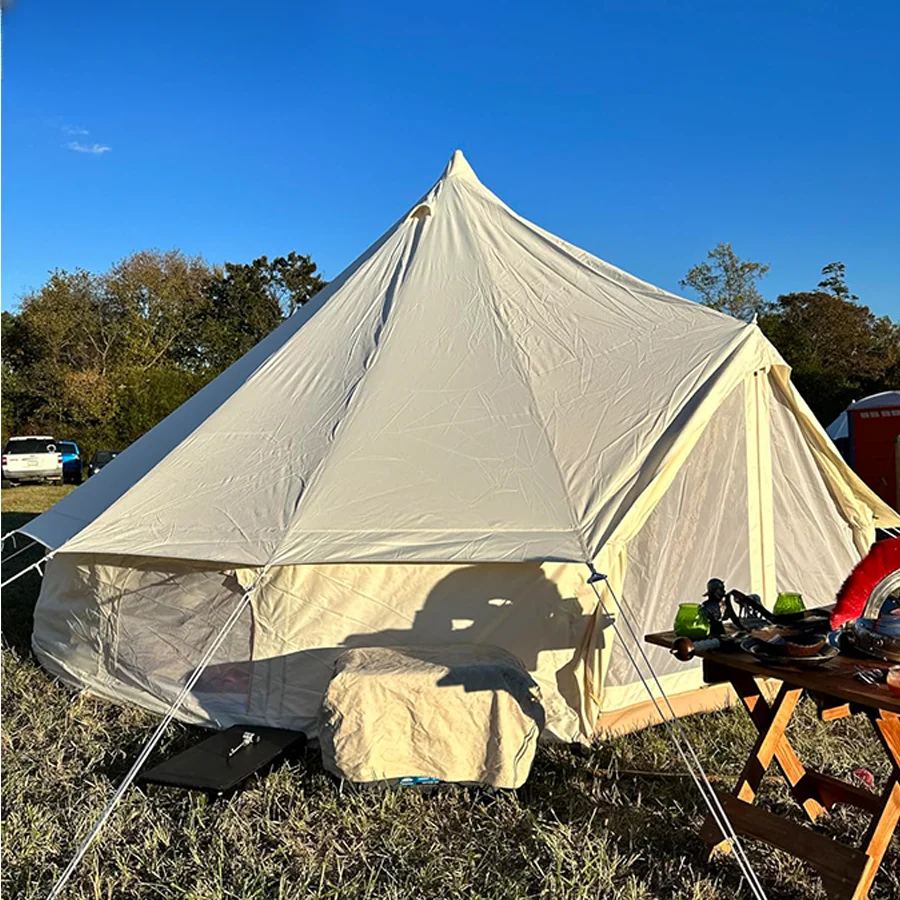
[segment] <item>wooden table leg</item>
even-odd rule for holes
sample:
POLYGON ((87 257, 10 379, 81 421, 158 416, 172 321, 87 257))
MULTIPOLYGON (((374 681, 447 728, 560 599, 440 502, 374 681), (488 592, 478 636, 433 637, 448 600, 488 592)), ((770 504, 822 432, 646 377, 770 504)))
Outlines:
MULTIPOLYGON (((764 776, 782 742, 787 724, 803 692, 801 688, 791 688, 783 683, 773 704, 769 708, 755 683, 752 692, 747 684, 736 685, 759 732, 759 736, 749 756, 732 795, 742 801, 752 804, 764 776)), ((701 829, 701 838, 711 846, 710 856, 730 851, 730 843, 722 840, 722 834, 713 816, 709 813, 701 829)))
POLYGON ((871 887, 900 816, 900 718, 892 714, 871 712, 869 716, 880 740, 893 764, 893 772, 883 793, 880 813, 875 815, 864 839, 864 851, 868 857, 851 900, 865 900, 871 887))
MULTIPOLYGON (((783 682, 774 701, 770 706, 754 678, 747 674, 735 673, 730 681, 760 734, 732 794, 741 800, 752 804, 767 769, 775 759, 787 783, 793 790, 806 776, 806 770, 785 735, 786 727, 803 692, 800 688, 788 688, 783 682)), ((730 845, 722 839, 713 817, 709 814, 701 830, 701 836, 711 847, 711 856, 728 851, 730 845)), ((808 796, 798 800, 812 822, 826 810, 816 797, 808 796)))
MULTIPOLYGON (((733 794, 720 796, 737 833, 764 840, 791 852, 810 863, 818 872, 829 896, 838 900, 866 900, 900 817, 900 717, 893 714, 874 711, 868 713, 876 732, 892 763, 893 772, 880 798, 865 804, 874 814, 861 849, 853 849, 809 830, 798 831, 798 826, 752 805, 761 780, 773 759, 789 759, 796 756, 784 737, 784 731, 802 693, 800 689, 782 685, 771 707, 747 685, 743 683, 738 690, 759 730, 759 735, 733 794), (783 739, 787 749, 781 752, 783 739)), ((711 855, 729 848, 711 814, 704 823, 700 834, 712 848, 711 855)), ((784 771, 789 782, 798 772, 790 768, 784 771)), ((800 781, 806 774, 801 763, 797 760, 800 781)))
MULTIPOLYGON (((775 707, 770 707, 756 680, 748 674, 736 672, 730 680, 734 689, 747 709, 749 714, 761 737, 757 744, 757 748, 761 745, 763 735, 771 728, 775 712, 775 707)), ((791 788, 795 789, 807 775, 806 770, 784 733, 785 728, 799 697, 798 693, 793 700, 782 727, 780 737, 775 743, 774 758, 783 776, 791 788)), ((797 797, 810 820, 814 822, 825 811, 825 807, 815 796, 797 797)), ((744 794, 737 794, 743 785, 739 782, 736 794, 742 799, 752 802, 762 777, 763 770, 755 784, 743 786, 744 794)), ((776 706, 784 689, 783 683, 775 702, 776 706)), ((755 755, 751 754, 749 766, 753 761, 755 755)), ((770 756, 766 766, 772 761, 770 756)))
MULTIPOLYGON (((764 727, 759 729, 759 736, 741 775, 734 793, 738 798, 747 802, 752 802, 766 772, 785 738, 786 727, 803 693, 801 688, 791 688, 782 683, 774 703, 764 714, 766 721, 764 727)), ((764 702, 764 698, 760 696, 757 708, 764 702)))

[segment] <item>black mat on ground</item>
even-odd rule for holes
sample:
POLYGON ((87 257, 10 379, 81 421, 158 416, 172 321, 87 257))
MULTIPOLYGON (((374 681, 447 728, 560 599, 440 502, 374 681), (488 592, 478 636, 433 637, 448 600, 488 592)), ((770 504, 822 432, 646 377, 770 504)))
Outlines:
POLYGON ((233 790, 253 774, 289 752, 301 750, 306 740, 304 733, 275 728, 238 725, 214 734, 188 749, 142 773, 139 780, 144 783, 158 784, 205 791, 220 794, 233 790))

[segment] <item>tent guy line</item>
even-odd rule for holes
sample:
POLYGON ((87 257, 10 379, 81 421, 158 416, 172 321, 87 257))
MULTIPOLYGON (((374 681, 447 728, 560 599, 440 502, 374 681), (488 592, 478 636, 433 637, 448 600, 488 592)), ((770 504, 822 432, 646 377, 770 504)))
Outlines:
MULTIPOLYGON (((41 565, 51 560, 56 554, 57 550, 52 550, 41 559, 36 562, 31 564, 1 583, 0 584, 0 589, 4 588, 8 585, 14 582, 30 571, 37 569, 42 576, 41 565)), ((17 555, 22 551, 17 551, 13 556, 17 555)), ((7 560, 3 560, 5 563, 7 560)))
POLYGON ((13 545, 16 546, 15 540, 15 536, 20 533, 18 529, 13 529, 4 535, 0 536, 0 550, 5 548, 6 541, 11 539, 13 541, 13 545))
MULTIPOLYGON (((2 558, 2 562, 6 563, 28 550, 30 549, 38 543, 32 539, 28 539, 31 541, 22 547, 17 549, 10 555, 2 558)), ((15 542, 13 546, 15 547, 15 542)))
POLYGON ((735 858, 751 891, 758 900, 767 900, 767 895, 738 837, 730 820, 709 780, 695 749, 682 725, 666 692, 643 646, 642 640, 636 633, 631 623, 631 611, 613 589, 606 575, 599 573, 591 563, 586 563, 591 572, 588 581, 596 597, 598 606, 611 624, 620 643, 659 717, 716 824, 726 841, 735 850, 735 858), (634 643, 668 709, 669 716, 665 715, 653 691, 618 625, 616 615, 609 612, 597 583, 603 583, 609 591, 618 612, 624 621, 634 643))

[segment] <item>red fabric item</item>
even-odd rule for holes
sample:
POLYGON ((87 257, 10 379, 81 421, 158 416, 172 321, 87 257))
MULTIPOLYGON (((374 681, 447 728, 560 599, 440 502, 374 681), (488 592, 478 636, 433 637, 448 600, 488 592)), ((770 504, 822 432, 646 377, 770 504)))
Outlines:
POLYGON ((837 595, 837 602, 831 616, 831 627, 836 628, 847 621, 861 616, 872 590, 884 577, 900 568, 900 538, 893 538, 875 543, 867 555, 857 564, 840 589, 837 595))

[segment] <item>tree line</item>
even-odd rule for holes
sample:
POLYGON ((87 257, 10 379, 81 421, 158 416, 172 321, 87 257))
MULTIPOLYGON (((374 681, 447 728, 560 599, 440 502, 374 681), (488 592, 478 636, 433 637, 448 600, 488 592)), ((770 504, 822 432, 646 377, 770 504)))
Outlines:
POLYGON ((23 297, 17 312, 2 312, 2 421, 4 442, 10 434, 46 434, 77 441, 84 453, 100 448, 120 449, 133 442, 256 344, 325 285, 312 258, 292 252, 286 256, 213 266, 175 250, 166 253, 153 250, 134 253, 99 275, 82 270, 52 272, 43 287, 23 297))
POLYGON ((680 283, 696 292, 701 303, 747 321, 756 319, 761 329, 792 368, 792 379, 823 425, 828 426, 853 400, 878 392, 900 388, 900 325, 887 316, 876 316, 848 287, 844 262, 830 262, 821 269, 821 278, 813 289, 779 295, 774 302, 764 298, 757 285, 771 267, 762 263, 739 258, 729 243, 721 243, 708 253, 707 260, 691 268, 680 283))
MULTIPOLYGON (((153 250, 134 253, 99 275, 82 270, 52 272, 44 285, 23 298, 18 311, 2 314, 2 421, 4 441, 10 434, 44 433, 77 441, 83 450, 123 448, 142 435, 253 346, 325 285, 311 257, 296 254, 214 266, 175 250, 166 253, 153 250)), ((754 319, 792 367, 795 382, 825 426, 855 398, 900 386, 900 324, 874 314, 848 289, 843 262, 827 264, 816 287, 766 300, 757 286, 770 268, 762 263, 740 259, 728 243, 721 243, 685 275, 680 284, 695 291, 702 303, 747 321, 754 319)))

